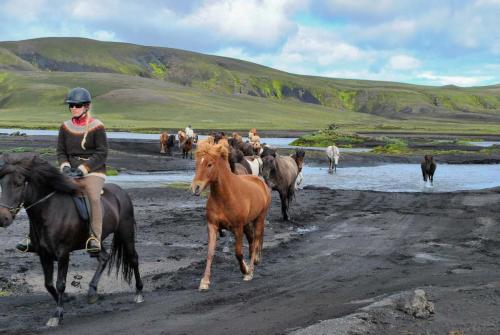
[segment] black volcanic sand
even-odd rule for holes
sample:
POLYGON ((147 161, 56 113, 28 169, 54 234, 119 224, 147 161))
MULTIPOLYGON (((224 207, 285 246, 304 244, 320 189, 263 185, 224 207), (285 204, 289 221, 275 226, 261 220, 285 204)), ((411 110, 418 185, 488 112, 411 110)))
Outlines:
MULTIPOLYGON (((273 192, 273 202, 266 226, 263 258, 251 282, 243 282, 233 252, 233 242, 228 242, 230 252, 223 252, 224 240, 219 241, 213 266, 211 290, 203 294, 197 290, 205 265, 207 235, 204 214, 205 198, 195 197, 183 188, 128 189, 134 203, 137 221, 137 245, 145 288, 145 303, 133 303, 134 289, 112 274, 103 276, 99 287, 100 299, 94 306, 86 303, 85 293, 97 262, 81 251, 72 253, 66 288, 67 296, 63 325, 54 330, 43 326, 55 310, 55 304, 44 289, 41 267, 35 254, 25 255, 14 252, 14 246, 27 230, 27 218, 24 210, 13 224, 0 233, 0 293, 0 334, 48 333, 53 334, 286 334, 427 334, 500 334, 500 225, 500 188, 478 191, 424 194, 420 193, 390 193, 366 191, 340 191, 310 188, 299 191, 292 205, 292 222, 280 221, 279 195, 273 192), (423 288, 436 311, 427 319, 416 318, 398 309, 392 297, 423 288)), ((173 157, 158 156, 155 141, 125 141, 111 140, 110 165, 121 170, 177 170, 194 168, 192 160, 182 160, 176 151, 173 157)), ((53 145, 55 139, 0 137, 0 148, 26 147, 39 149, 53 145)), ((359 164, 370 164, 370 157, 361 156, 359 164)), ((318 157, 310 164, 323 164, 318 157)))

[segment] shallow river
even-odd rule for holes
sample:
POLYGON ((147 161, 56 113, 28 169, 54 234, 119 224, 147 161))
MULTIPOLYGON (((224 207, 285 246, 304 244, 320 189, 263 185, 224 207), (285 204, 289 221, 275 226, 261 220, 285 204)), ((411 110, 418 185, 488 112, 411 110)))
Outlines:
MULTIPOLYGON (((491 165, 475 164, 461 165, 439 164, 435 173, 433 186, 424 183, 421 176, 420 165, 416 164, 389 164, 372 167, 354 167, 338 168, 336 174, 329 174, 327 168, 305 166, 303 171, 304 179, 302 187, 309 185, 326 187, 336 189, 369 190, 391 192, 444 192, 464 190, 475 190, 500 186, 500 164, 491 165)), ((125 188, 138 187, 157 187, 179 182, 191 182, 195 172, 184 172, 179 172, 144 174, 122 174, 118 176, 108 177, 108 182, 114 182, 125 188)))

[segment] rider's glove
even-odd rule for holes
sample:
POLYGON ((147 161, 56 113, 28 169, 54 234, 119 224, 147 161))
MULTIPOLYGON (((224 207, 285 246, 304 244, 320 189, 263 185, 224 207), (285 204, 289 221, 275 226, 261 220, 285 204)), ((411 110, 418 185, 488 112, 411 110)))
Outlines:
POLYGON ((62 170, 62 173, 66 175, 69 175, 71 171, 71 167, 69 166, 64 166, 62 170))
POLYGON ((77 168, 76 169, 73 168, 69 171, 68 175, 69 177, 74 178, 80 178, 84 176, 84 175, 83 171, 77 168))

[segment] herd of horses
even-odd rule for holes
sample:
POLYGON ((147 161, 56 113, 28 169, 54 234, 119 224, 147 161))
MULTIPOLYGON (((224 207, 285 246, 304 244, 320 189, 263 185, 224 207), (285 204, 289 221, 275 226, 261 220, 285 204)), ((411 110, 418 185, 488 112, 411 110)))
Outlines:
MULTIPOLYGON (((208 232, 208 250, 205 270, 199 286, 200 291, 209 290, 211 269, 217 237, 224 230, 231 231, 235 238, 235 255, 245 281, 252 280, 255 267, 261 262, 265 220, 271 206, 271 190, 277 191, 280 197, 282 220, 290 220, 289 208, 296 191, 296 182, 302 171, 305 155, 304 150, 297 150, 290 156, 280 155, 274 149, 264 146, 259 148, 244 142, 240 136, 226 137, 223 132, 212 133, 206 140, 198 141, 196 136, 188 140, 182 132, 178 132, 179 144, 183 158, 187 158, 196 143, 196 167, 190 190, 195 195, 199 195, 209 187, 210 191, 206 205, 206 216, 208 232), (244 261, 242 248, 244 235, 249 245, 249 265, 244 261)), ((56 302, 56 310, 47 323, 48 326, 58 326, 63 318, 63 299, 71 251, 84 249, 88 233, 88 221, 81 217, 72 199, 81 193, 74 182, 49 163, 33 153, 4 154, 0 157, 0 227, 9 227, 23 206, 28 216, 31 240, 42 265, 46 288, 56 302), (53 282, 54 260, 58 264, 56 287, 53 282)), ((101 275, 109 263, 108 273, 114 267, 130 285, 133 275, 136 288, 135 303, 144 301, 142 293, 143 285, 140 274, 138 256, 135 246, 135 236, 136 224, 133 205, 129 195, 117 185, 106 184, 102 195, 103 215, 103 240, 113 233, 113 241, 110 254, 103 247, 98 257, 98 266, 89 285, 88 303, 97 302, 97 287, 101 275)), ((432 181, 436 165, 432 156, 426 156, 421 165, 424 181, 432 181)), ((175 135, 162 133, 160 139, 161 150, 167 154, 175 144, 175 135)))

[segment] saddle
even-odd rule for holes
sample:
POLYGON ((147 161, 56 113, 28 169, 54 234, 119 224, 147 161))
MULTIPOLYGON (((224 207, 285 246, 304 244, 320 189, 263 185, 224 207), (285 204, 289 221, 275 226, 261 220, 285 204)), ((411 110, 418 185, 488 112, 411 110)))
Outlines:
POLYGON ((75 204, 78 213, 80 217, 84 222, 88 224, 90 220, 90 209, 88 204, 88 200, 86 196, 73 196, 73 200, 75 204))

